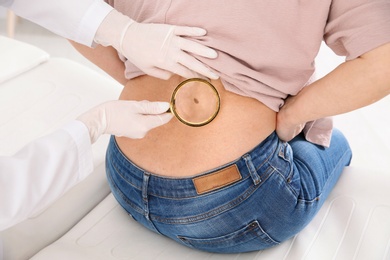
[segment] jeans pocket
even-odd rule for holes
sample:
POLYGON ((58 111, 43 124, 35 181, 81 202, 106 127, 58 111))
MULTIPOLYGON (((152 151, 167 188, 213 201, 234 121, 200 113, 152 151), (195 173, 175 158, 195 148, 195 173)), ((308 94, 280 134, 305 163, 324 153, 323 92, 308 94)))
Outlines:
POLYGON ((258 221, 253 221, 248 225, 234 232, 220 236, 211 238, 193 238, 182 236, 177 236, 185 245, 201 250, 210 252, 221 253, 234 253, 254 251, 265 249, 280 244, 270 237, 261 227, 258 221))
POLYGON ((300 175, 296 172, 294 167, 293 152, 291 147, 288 143, 280 141, 278 148, 276 152, 276 156, 268 163, 273 167, 280 178, 280 185, 284 186, 292 193, 293 197, 297 198, 299 194, 300 186, 300 175))

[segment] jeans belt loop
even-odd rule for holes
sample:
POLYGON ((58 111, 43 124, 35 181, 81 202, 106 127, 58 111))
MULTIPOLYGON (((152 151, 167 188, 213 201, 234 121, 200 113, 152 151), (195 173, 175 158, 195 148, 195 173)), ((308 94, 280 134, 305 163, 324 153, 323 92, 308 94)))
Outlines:
POLYGON ((253 163, 250 155, 248 154, 247 154, 243 156, 243 158, 245 161, 247 167, 249 171, 251 177, 255 185, 257 185, 261 183, 261 179, 257 172, 255 167, 253 163))
POLYGON ((144 213, 145 217, 149 220, 149 205, 148 198, 148 189, 150 174, 146 172, 145 171, 143 176, 142 191, 142 197, 144 205, 144 213))

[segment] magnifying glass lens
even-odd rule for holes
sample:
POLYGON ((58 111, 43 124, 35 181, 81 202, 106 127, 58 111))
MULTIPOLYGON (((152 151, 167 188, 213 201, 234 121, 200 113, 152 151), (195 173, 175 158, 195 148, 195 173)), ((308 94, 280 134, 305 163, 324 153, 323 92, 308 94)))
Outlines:
POLYGON ((179 120, 184 123, 191 126, 201 126, 207 124, 213 120, 219 111, 220 101, 218 93, 213 85, 205 80, 199 79, 191 79, 184 82, 178 86, 173 95, 173 99, 172 100, 174 113, 179 120))
POLYGON ((184 120, 190 122, 194 122, 194 123, 206 121, 215 113, 217 101, 215 93, 212 89, 202 83, 196 82, 190 82, 185 85, 177 92, 175 105, 177 114, 184 120))

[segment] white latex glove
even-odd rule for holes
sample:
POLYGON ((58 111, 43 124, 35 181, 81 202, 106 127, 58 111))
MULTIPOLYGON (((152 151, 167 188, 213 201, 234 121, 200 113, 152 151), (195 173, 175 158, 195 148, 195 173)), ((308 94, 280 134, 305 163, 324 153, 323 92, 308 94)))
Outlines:
POLYGON ((167 123, 172 119, 173 115, 170 113, 165 113, 169 107, 169 103, 165 102, 133 101, 119 101, 110 101, 97 106, 78 117, 77 119, 85 124, 88 128, 91 139, 91 143, 93 143, 103 134, 111 134, 117 136, 122 136, 135 139, 143 138, 149 130, 167 123))
POLYGON ((167 79, 174 73, 186 78, 196 77, 200 75, 205 76, 211 79, 218 79, 218 76, 202 63, 191 55, 192 54, 212 59, 217 57, 217 52, 214 50, 201 44, 181 36, 195 37, 204 36, 207 32, 203 29, 195 27, 177 26, 162 24, 147 24, 139 23, 113 9, 107 16, 100 26, 95 36, 95 42, 105 46, 112 46, 146 74, 163 79, 167 79))

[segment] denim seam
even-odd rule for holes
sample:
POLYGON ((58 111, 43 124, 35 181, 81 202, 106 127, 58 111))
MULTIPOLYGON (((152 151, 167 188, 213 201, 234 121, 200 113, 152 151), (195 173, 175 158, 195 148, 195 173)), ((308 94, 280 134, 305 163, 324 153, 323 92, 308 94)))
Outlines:
MULTIPOLYGON (((259 238, 267 243, 274 245, 277 245, 281 243, 279 242, 278 242, 271 238, 262 228, 256 219, 255 221, 248 225, 243 229, 248 229, 233 237, 236 239, 247 235, 251 232, 254 236, 254 237, 248 240, 242 242, 238 244, 237 245, 245 243, 249 243, 248 242, 259 238), (256 231, 258 228, 265 237, 259 235, 256 231), (258 225, 256 226, 252 226, 254 222, 258 225)), ((201 241, 202 239, 197 239, 184 236, 177 236, 180 240, 189 245, 194 246, 191 242, 196 240, 197 244, 208 245, 213 245, 223 243, 226 241, 232 240, 233 239, 227 236, 234 234, 236 232, 233 232, 220 237, 221 239, 217 240, 218 238, 219 237, 215 237, 216 241, 211 241, 208 239, 210 241, 201 241)))
POLYGON ((275 145, 275 149, 271 152, 269 154, 267 158, 257 167, 256 166, 256 171, 257 171, 267 163, 271 160, 270 159, 274 154, 278 147, 278 145, 275 145))
MULTIPOLYGON (((178 200, 189 199, 198 198, 203 196, 207 196, 215 192, 218 192, 227 188, 234 184, 238 184, 250 177, 251 176, 248 176, 244 178, 237 182, 232 183, 232 184, 217 190, 200 195, 196 194, 186 197, 177 198, 175 197, 164 196, 150 192, 149 195, 160 198, 167 199, 178 200)), ((130 185, 138 190, 141 190, 141 188, 137 186, 125 178, 121 172, 116 165, 115 160, 112 159, 113 156, 110 157, 111 161, 115 169, 126 183, 130 184, 130 185)), ((114 142, 113 142, 116 147, 118 151, 122 156, 125 161, 130 164, 134 167, 141 171, 145 173, 145 170, 144 170, 140 168, 127 158, 122 152, 117 144, 117 143, 114 137, 114 142)), ((229 166, 230 165, 237 164, 237 162, 241 159, 237 159, 237 160, 227 163, 218 167, 218 169, 222 169, 229 166)), ((173 180, 179 180, 182 178, 173 178, 173 180)), ((151 175, 152 176, 154 176, 154 174, 149 172, 147 173, 151 175)), ((203 173, 208 175, 208 172, 203 173)))
POLYGON ((283 173, 279 171, 279 169, 277 167, 273 166, 278 173, 279 175, 280 173, 281 177, 287 181, 291 176, 293 172, 292 160, 291 162, 290 158, 286 157, 286 153, 287 145, 286 146, 283 142, 282 145, 279 150, 278 148, 278 152, 277 156, 282 159, 289 164, 290 168, 290 170, 286 178, 283 173))
POLYGON ((258 226, 263 234, 266 236, 266 240, 265 238, 261 237, 262 240, 267 241, 265 242, 275 245, 277 245, 281 243, 277 241, 272 238, 269 234, 269 233, 264 230, 260 224, 261 223, 256 222, 258 223, 258 226))
POLYGON ((150 175, 146 173, 145 173, 143 177, 142 190, 141 192, 142 200, 144 207, 143 213, 145 217, 148 221, 150 221, 149 212, 149 198, 148 191, 149 179, 150 175))
POLYGON ((233 183, 225 187, 206 193, 200 195, 196 194, 186 197, 182 196, 183 197, 173 197, 165 196, 157 194, 151 192, 148 194, 157 198, 167 199, 179 201, 182 200, 193 199, 200 198, 206 196, 208 196, 214 193, 222 191, 226 189, 231 188, 232 185, 237 185, 246 180, 251 176, 249 175, 239 181, 233 183))
POLYGON ((142 189, 138 187, 134 184, 128 180, 127 179, 118 168, 116 162, 111 157, 111 162, 113 167, 121 178, 127 183, 133 187, 138 190, 140 190, 142 189))
MULTIPOLYGON (((289 180, 293 174, 293 164, 290 159, 285 156, 288 143, 281 143, 280 149, 276 149, 278 150, 278 158, 282 158, 283 160, 289 164, 290 168, 289 173, 288 171, 287 177, 276 167, 274 166, 270 163, 271 166, 278 175, 281 178, 288 189, 297 200, 299 195, 293 188, 292 188, 289 182, 289 180), (283 150, 282 153, 281 155, 281 150, 283 150)), ((279 148, 279 144, 277 147, 279 148)))
POLYGON ((336 169, 338 168, 340 164, 343 160, 347 154, 347 150, 340 158, 340 159, 333 169, 333 170, 330 174, 325 183, 322 187, 321 193, 318 194, 315 198, 311 200, 307 200, 299 198, 298 197, 298 202, 302 204, 302 203, 307 204, 312 204, 317 202, 321 199, 323 192, 326 188, 329 183, 329 181, 334 174, 336 169))
MULTIPOLYGON (((300 195, 294 191, 296 190, 293 189, 288 181, 288 178, 287 180, 281 172, 280 174, 280 171, 275 167, 271 165, 271 166, 277 174, 285 186, 291 194, 294 198, 298 199, 298 195, 300 195)), ((290 176, 291 176, 290 172, 289 175, 290 176)))
POLYGON ((253 163, 250 155, 248 154, 243 157, 247 168, 254 183, 256 185, 260 184, 263 181, 257 172, 256 168, 253 163))
POLYGON ((115 138, 114 137, 114 142, 113 142, 115 146, 117 151, 121 154, 122 158, 123 159, 128 163, 132 165, 134 167, 140 171, 144 172, 144 170, 140 168, 140 167, 135 164, 129 159, 127 157, 122 151, 119 147, 117 143, 115 138))
POLYGON ((198 222, 202 221, 206 219, 212 218, 229 210, 238 206, 239 205, 251 196, 261 185, 251 185, 243 194, 234 200, 229 202, 217 208, 207 212, 199 215, 180 218, 165 218, 150 214, 150 218, 154 221, 156 221, 161 223, 172 224, 186 224, 198 222))
POLYGON ((113 180, 112 179, 112 184, 115 189, 121 198, 132 208, 139 213, 139 214, 144 215, 144 211, 133 203, 134 202, 129 201, 128 199, 123 193, 117 186, 113 180))
MULTIPOLYGON (((129 200, 128 199, 124 194, 119 188, 110 174, 107 174, 108 178, 111 180, 111 184, 113 187, 117 192, 122 199, 132 208, 139 213, 143 215, 143 213, 144 211, 129 200)), ((116 169, 114 165, 113 167, 116 169)))

